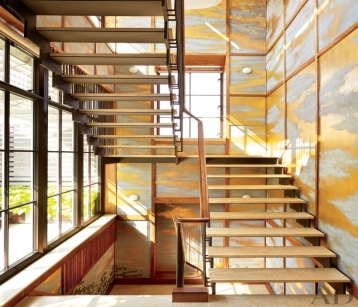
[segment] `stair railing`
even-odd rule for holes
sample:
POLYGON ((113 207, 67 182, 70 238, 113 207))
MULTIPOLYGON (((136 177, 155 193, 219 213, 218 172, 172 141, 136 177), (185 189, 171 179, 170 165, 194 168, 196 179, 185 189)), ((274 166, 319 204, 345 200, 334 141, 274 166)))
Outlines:
POLYGON ((178 217, 174 218, 174 222, 177 233, 177 267, 176 286, 179 288, 184 286, 184 265, 186 264, 202 273, 204 286, 207 286, 206 269, 206 225, 210 219, 206 168, 205 145, 203 125, 202 121, 190 113, 185 107, 185 71, 184 56, 185 52, 184 31, 184 10, 183 1, 175 0, 175 9, 177 16, 177 30, 176 37, 178 46, 177 55, 178 81, 179 92, 180 122, 180 126, 182 129, 183 119, 183 112, 198 121, 198 145, 199 175, 200 212, 200 217, 196 218, 188 218, 178 217), (193 232, 189 230, 192 224, 196 224, 200 223, 201 238, 195 241, 192 236, 193 232), (201 254, 201 260, 193 261, 189 256, 193 249, 195 254, 201 254), (192 246, 193 240, 199 248, 192 246))

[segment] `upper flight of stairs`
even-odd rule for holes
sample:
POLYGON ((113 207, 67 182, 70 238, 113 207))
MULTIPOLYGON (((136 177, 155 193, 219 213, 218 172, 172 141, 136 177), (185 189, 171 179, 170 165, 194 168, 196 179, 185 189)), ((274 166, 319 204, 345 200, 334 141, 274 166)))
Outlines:
POLYGON ((237 282, 248 283, 281 283, 326 282, 336 287, 337 291, 344 291, 344 285, 351 280, 336 269, 331 267, 330 259, 337 257, 334 253, 319 244, 319 238, 325 237, 323 233, 309 225, 315 217, 301 210, 293 210, 291 206, 296 209, 304 208, 304 201, 297 197, 297 187, 290 185, 290 176, 284 173, 285 167, 277 163, 278 159, 272 158, 238 157, 221 156, 216 158, 207 158, 207 165, 210 211, 210 226, 207 230, 207 236, 209 243, 207 250, 207 258, 210 263, 210 267, 208 271, 208 282, 212 287, 214 295, 217 283, 237 282), (286 267, 286 261, 282 267, 267 267, 266 259, 273 258, 310 258, 316 266, 315 268, 294 268, 286 267), (251 240, 251 245, 242 245, 235 239, 244 238, 248 239, 263 237, 261 244, 251 240), (263 259, 263 265, 252 267, 248 265, 247 259, 263 259), (232 259, 246 259, 244 265, 240 265, 240 260, 231 263, 232 259), (274 238, 282 239, 282 244, 275 244, 274 238), (215 260, 221 260, 219 267, 214 267, 215 260), (294 246, 285 246, 287 242, 295 242, 294 246))
MULTIPOLYGON (((84 115, 88 120, 84 124, 84 132, 88 137, 91 144, 95 146, 95 152, 105 157, 101 163, 126 162, 165 162, 178 163, 178 149, 180 140, 176 135, 180 129, 176 122, 178 117, 175 106, 178 98, 173 92, 177 85, 177 80, 171 75, 144 74, 139 71, 134 74, 124 74, 123 69, 119 75, 85 75, 67 74, 72 69, 65 69, 61 76, 63 80, 73 85, 71 98, 79 102, 79 114, 84 115), (95 84, 114 86, 114 92, 92 92, 90 85, 95 84), (160 132, 160 138, 169 142, 169 146, 156 146, 154 142, 160 132), (167 85, 168 89, 163 94, 153 92, 154 87, 167 85), (146 85, 146 91, 141 87, 140 92, 131 91, 138 86, 146 85), (165 148, 167 154, 161 154, 165 148), (163 109, 161 102, 166 102, 163 109)), ((95 43, 162 44, 164 52, 156 53, 50 53, 51 58, 59 64, 74 67, 83 65, 140 66, 167 66, 169 71, 176 68, 176 62, 173 50, 178 46, 175 35, 171 27, 175 26, 176 16, 170 0, 123 0, 119 1, 111 0, 96 1, 56 0, 22 0, 22 2, 38 15, 87 16, 154 16, 162 18, 162 26, 143 28, 138 27, 130 28, 52 27, 36 27, 37 32, 50 42, 77 43, 95 43)))

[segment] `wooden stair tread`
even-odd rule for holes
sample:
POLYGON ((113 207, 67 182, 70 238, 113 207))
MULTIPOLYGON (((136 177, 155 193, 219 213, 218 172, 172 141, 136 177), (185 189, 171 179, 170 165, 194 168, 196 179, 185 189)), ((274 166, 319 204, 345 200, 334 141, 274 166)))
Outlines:
POLYGON ((251 227, 249 228, 207 228, 207 236, 210 237, 323 237, 324 235, 323 233, 313 228, 264 228, 266 227, 256 228, 251 227))
POLYGON ((230 203, 231 204, 265 204, 263 203, 270 204, 279 204, 292 203, 290 204, 297 203, 305 203, 305 201, 301 199, 297 198, 209 198, 209 203, 214 204, 230 203))
MULTIPOLYGON (((135 54, 129 53, 118 53, 114 54, 108 53, 91 53, 93 54, 85 53, 51 53, 50 55, 52 59, 61 64, 78 65, 149 65, 169 65, 169 60, 168 55, 164 53, 156 53, 152 54, 146 53, 135 54)), ((173 56, 171 56, 171 62, 175 62, 173 56)))
POLYGON ((314 219, 314 216, 309 214, 305 212, 210 212, 210 219, 215 220, 231 219, 236 220, 256 220, 277 219, 314 219))
MULTIPOLYGON (((169 84, 168 76, 158 75, 125 75, 127 76, 119 75, 62 75, 61 77, 68 82, 75 84, 159 84, 163 85, 164 84, 169 84)), ((172 84, 175 84, 176 81, 174 76, 172 76, 171 81, 172 84)))
MULTIPOLYGON (((170 101, 171 97, 170 94, 145 94, 125 93, 74 93, 70 96, 81 101, 92 101, 90 100, 99 101, 170 101)), ((176 95, 173 94, 172 96, 175 101, 176 99, 176 95)))
POLYGON ((208 189, 211 190, 298 190, 298 187, 290 185, 208 185, 208 189))
POLYGON ((231 268, 229 269, 209 269, 210 280, 212 283, 223 282, 349 282, 351 280, 337 270, 333 268, 312 268, 308 269, 284 268, 231 268))
POLYGON ((211 246, 213 247, 208 247, 207 252, 209 257, 234 258, 262 258, 266 257, 275 258, 287 258, 329 257, 337 257, 334 253, 322 246, 256 246, 235 246, 223 247, 211 246))
MULTIPOLYGON (((80 109, 79 111, 87 115, 151 115, 149 116, 158 115, 170 115, 172 114, 172 110, 168 109, 116 109, 80 109)), ((174 110, 173 113, 175 113, 176 110, 174 110)))
POLYGON ((104 0, 100 1, 90 0, 85 1, 73 0, 22 0, 30 9, 38 15, 54 15, 77 16, 112 16, 116 15, 121 16, 161 16, 165 13, 166 9, 171 8, 171 5, 170 1, 164 1, 167 6, 163 7, 163 0, 123 0, 119 1, 111 0, 104 0))
POLYGON ((131 138, 139 138, 148 139, 168 139, 172 140, 174 137, 174 135, 100 135, 96 134, 98 135, 93 135, 93 138, 104 139, 112 139, 131 138))
POLYGON ((129 158, 140 158, 144 157, 151 158, 176 158, 175 155, 123 155, 119 154, 117 155, 103 155, 106 157, 112 157, 129 158))
POLYGON ((177 124, 169 123, 109 123, 105 122, 107 123, 87 123, 86 126, 91 127, 96 127, 111 128, 109 127, 118 128, 172 128, 177 124))
MULTIPOLYGON (((63 42, 86 43, 163 43, 169 43, 164 28, 97 28, 75 27, 37 27, 36 29, 38 33, 50 42, 63 42)), ((173 37, 171 29, 168 29, 168 33, 169 37, 173 37)))
POLYGON ((208 174, 207 177, 210 178, 289 178, 293 177, 291 175, 283 174, 208 174))
POLYGON ((271 167, 276 168, 283 168, 286 166, 279 164, 207 164, 206 166, 210 168, 215 168, 221 167, 230 168, 267 168, 271 167))
POLYGON ((99 145, 98 148, 114 148, 112 149, 119 148, 130 148, 147 149, 175 149, 175 146, 173 145, 169 146, 157 145, 99 145))

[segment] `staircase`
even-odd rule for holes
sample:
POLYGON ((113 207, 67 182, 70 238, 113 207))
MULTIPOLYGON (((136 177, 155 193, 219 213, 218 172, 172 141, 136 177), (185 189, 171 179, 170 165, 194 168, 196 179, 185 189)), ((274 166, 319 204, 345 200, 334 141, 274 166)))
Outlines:
POLYGON ((72 92, 69 98, 79 102, 78 115, 85 119, 82 130, 87 136, 90 143, 95 146, 95 152, 103 157, 103 163, 133 162, 178 163, 178 148, 181 142, 176 135, 181 132, 177 124, 180 120, 180 110, 175 92, 179 84, 170 72, 178 67, 174 56, 177 46, 176 34, 169 26, 176 26, 177 18, 175 10, 171 6, 171 1, 155 0, 85 1, 77 0, 70 1, 56 0, 23 0, 22 2, 37 15, 86 16, 101 16, 103 25, 103 16, 154 16, 162 18, 155 23, 162 26, 145 28, 67 27, 36 27, 36 32, 50 42, 70 44, 102 43, 151 44, 154 51, 155 44, 163 44, 164 52, 141 53, 73 53, 52 52, 50 56, 54 61, 62 65, 62 80, 72 84, 72 92), (90 65, 96 68, 100 64, 114 67, 114 74, 106 75, 79 75, 73 72, 82 65, 90 65), (134 74, 128 73, 128 68, 136 65, 147 66, 145 74, 139 70, 134 74), (168 75, 156 75, 153 66, 167 66, 168 75), (94 91, 92 85, 107 85, 107 91, 94 91), (154 139, 168 140, 168 145, 156 146, 154 139), (153 88, 166 85, 165 93, 156 93, 153 88), (115 70, 120 66, 128 67, 125 73, 123 69, 115 70), (166 154, 159 154, 164 148, 166 154), (112 93, 108 88, 114 89, 112 93))
POLYGON ((311 215, 301 210, 305 202, 301 199, 296 197, 297 187, 290 185, 290 176, 284 173, 285 169, 283 165, 278 164, 278 159, 274 158, 236 157, 223 156, 206 158, 207 166, 211 226, 207 230, 207 236, 209 243, 207 250, 207 255, 210 266, 208 273, 208 278, 212 288, 212 294, 216 293, 216 284, 236 282, 241 283, 311 283, 326 282, 335 287, 338 292, 345 293, 344 285, 351 280, 331 266, 330 259, 337 256, 319 243, 319 238, 325 237, 323 233, 312 227, 309 222, 315 218, 311 215), (284 258, 311 258, 316 268, 287 268, 284 258), (266 259, 281 258, 284 265, 280 269, 266 259), (250 267, 248 260, 262 259, 261 264, 250 267), (238 238, 248 238, 250 246, 241 245, 238 238), (242 264, 237 260, 232 263, 233 259, 247 259, 242 264), (259 241, 250 239, 260 237, 265 238, 259 241), (281 244, 276 244, 277 238, 281 238, 281 244), (286 242, 290 242, 290 246, 285 246, 286 242), (213 264, 219 260, 217 267, 213 264))

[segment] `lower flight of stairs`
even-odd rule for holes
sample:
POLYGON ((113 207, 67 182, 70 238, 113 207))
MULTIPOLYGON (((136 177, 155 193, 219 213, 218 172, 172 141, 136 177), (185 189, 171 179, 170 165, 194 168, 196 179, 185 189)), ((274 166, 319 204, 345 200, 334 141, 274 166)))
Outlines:
POLYGON ((210 213, 210 226, 207 230, 207 236, 209 243, 207 250, 207 258, 210 263, 210 267, 208 271, 208 285, 212 285, 212 294, 216 293, 216 283, 261 283, 265 284, 280 283, 329 283, 339 292, 345 292, 345 286, 350 280, 338 270, 330 267, 330 259, 337 256, 319 243, 319 239, 325 235, 310 225, 314 217, 306 212, 301 212, 305 201, 296 197, 297 187, 290 185, 290 176, 284 173, 285 167, 279 164, 277 158, 219 156, 221 157, 207 157, 207 165, 210 213), (284 258, 310 258, 317 267, 311 268, 292 268, 286 267, 284 258), (281 258, 283 263, 282 267, 268 267, 266 259, 281 258), (247 264, 261 258, 261 267, 253 262, 253 267, 247 264), (232 259, 243 259, 243 265, 237 260, 232 264, 232 259), (239 243, 248 240, 250 246, 239 243), (296 242, 293 247, 286 243, 296 242), (258 242, 256 238, 265 238, 258 242), (277 244, 277 238, 281 243, 277 244))

